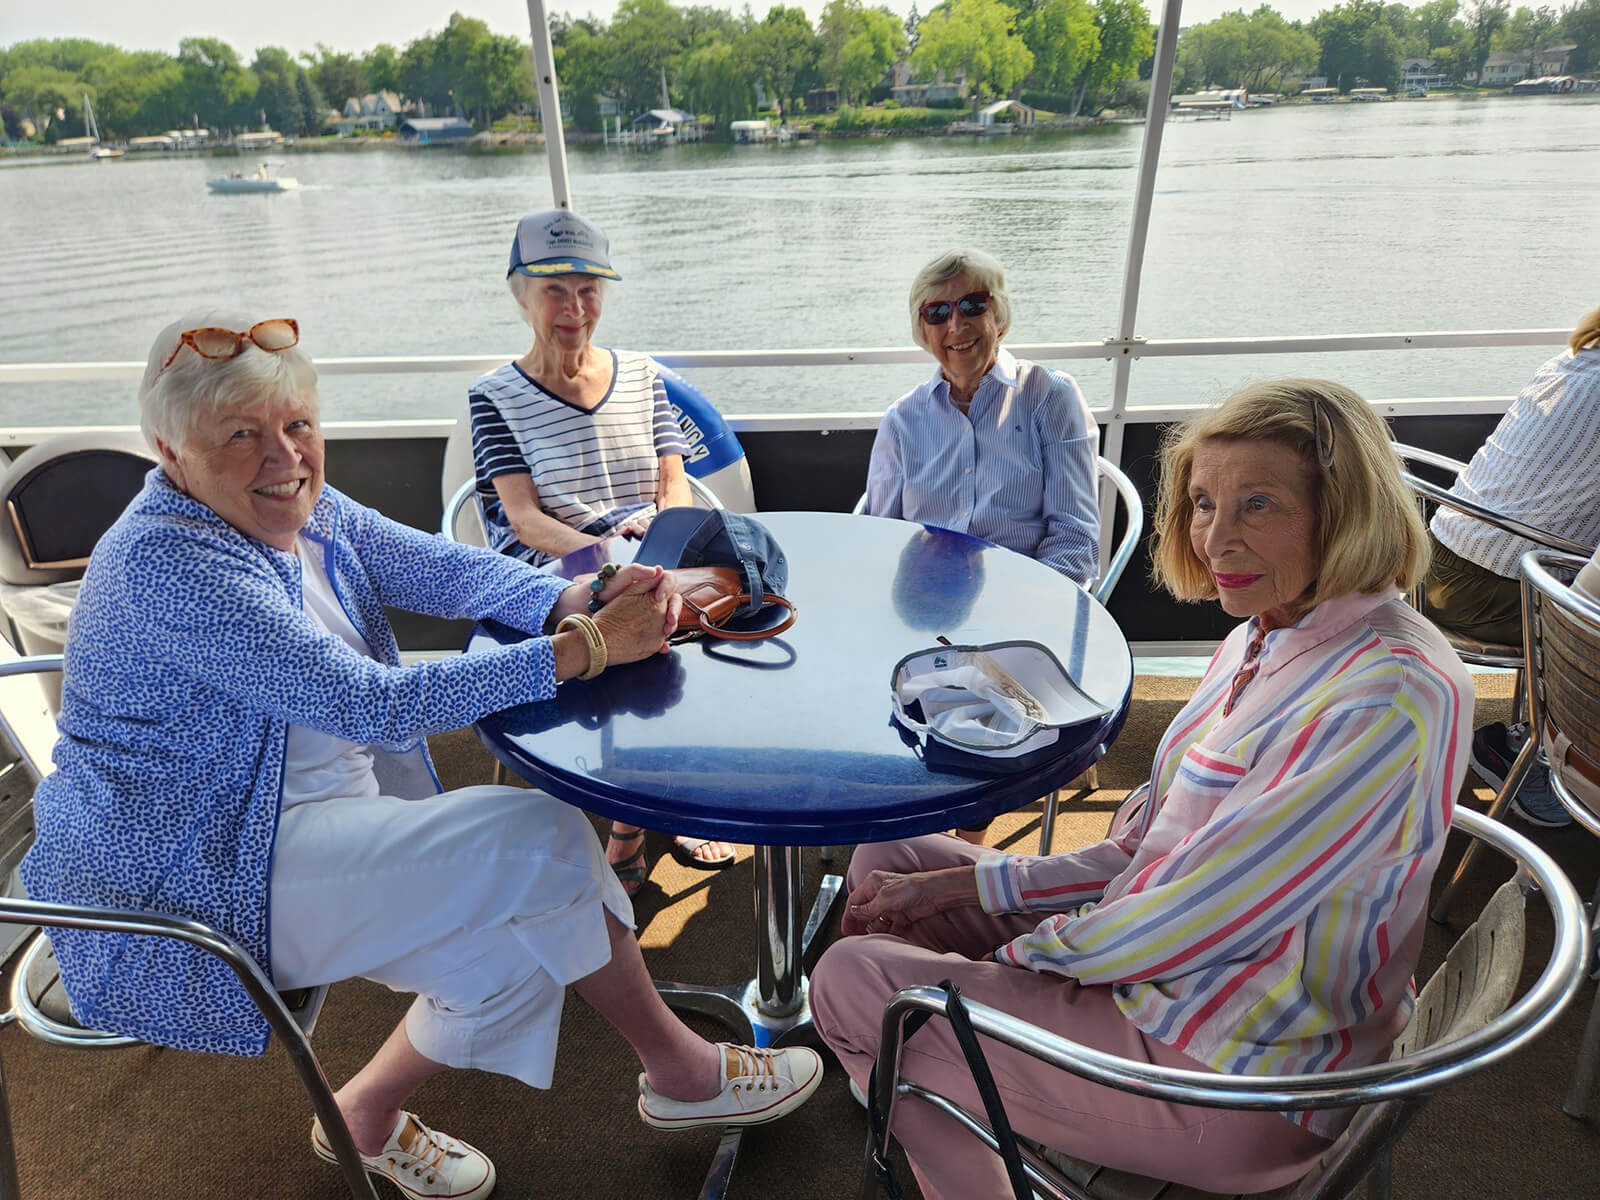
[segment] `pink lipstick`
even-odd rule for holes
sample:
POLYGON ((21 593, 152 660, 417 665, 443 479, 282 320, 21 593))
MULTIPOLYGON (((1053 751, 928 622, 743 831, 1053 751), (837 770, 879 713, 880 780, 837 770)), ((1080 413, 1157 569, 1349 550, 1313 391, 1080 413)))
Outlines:
POLYGON ((1219 587, 1232 590, 1248 587, 1263 576, 1256 574, 1227 574, 1214 572, 1214 577, 1219 587))

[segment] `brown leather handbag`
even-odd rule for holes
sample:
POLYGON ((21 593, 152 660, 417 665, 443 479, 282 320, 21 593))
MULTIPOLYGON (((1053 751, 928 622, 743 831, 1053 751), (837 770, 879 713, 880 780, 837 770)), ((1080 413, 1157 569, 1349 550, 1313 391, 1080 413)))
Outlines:
POLYGON ((772 637, 787 630, 795 622, 797 611, 794 605, 781 595, 769 592, 761 595, 762 606, 777 606, 787 610, 787 615, 777 622, 750 629, 741 621, 729 628, 728 622, 753 599, 741 586, 741 573, 733 567, 703 566, 668 569, 676 581, 683 604, 675 636, 684 639, 698 635, 733 641, 754 641, 772 637))

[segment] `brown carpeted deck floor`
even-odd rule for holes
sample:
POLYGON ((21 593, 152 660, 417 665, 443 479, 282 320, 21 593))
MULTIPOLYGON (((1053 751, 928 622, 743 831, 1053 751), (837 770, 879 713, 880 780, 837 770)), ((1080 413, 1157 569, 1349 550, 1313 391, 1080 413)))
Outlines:
MULTIPOLYGON (((235 1197, 335 1198, 344 1195, 337 1173, 308 1152, 309 1107, 286 1060, 276 1047, 261 1060, 232 1060, 146 1047, 94 1052, 49 1047, 13 1026, 0 1031, 0 1045, 25 1197, 218 1200, 235 1197)), ((477 1143, 498 1162, 501 1198, 611 1196, 656 1200, 696 1197, 717 1138, 714 1130, 666 1136, 646 1128, 634 1113, 636 1062, 620 1039, 574 996, 568 1003, 554 1089, 543 1094, 491 1074, 453 1071, 427 1084, 414 1101, 424 1118, 477 1143)), ((1594 990, 1590 983, 1554 1030, 1530 1049, 1434 1100, 1402 1144, 1395 1158, 1395 1195, 1416 1200, 1493 1200, 1515 1197, 1573 1200, 1600 1195, 1600 1138, 1594 1120, 1573 1121, 1558 1110, 1594 990)), ((666 839, 651 837, 652 876, 637 906, 646 958, 657 977, 728 983, 747 973, 754 936, 749 855, 728 871, 708 875, 680 867, 666 852, 666 839)), ((785 1121, 747 1134, 730 1195, 778 1200, 858 1195, 865 1120, 835 1068, 812 1103, 785 1121)), ((1071 804, 1055 835, 1058 850, 1098 838, 1120 798, 1145 778, 1157 739, 1188 693, 1192 680, 1140 679, 1128 725, 1100 769, 1101 790, 1071 804)), ((408 999, 358 980, 333 988, 314 1041, 325 1068, 336 1084, 353 1072, 400 1018, 408 999)), ((465 732, 435 739, 435 755, 446 785, 487 781, 491 763, 472 735, 465 732)), ((1563 864, 1584 896, 1594 887, 1598 854, 1587 835, 1573 830, 1536 834, 1563 864)), ((1039 805, 996 823, 995 842, 1030 850, 1036 846, 1039 805)), ((1506 681, 1492 676, 1480 681, 1480 722, 1504 717, 1506 681)), ((1458 907, 1469 916, 1498 879, 1485 869, 1458 907)), ((1423 970, 1429 970, 1457 930, 1432 927, 1423 970)), ((1530 961, 1547 952, 1547 922, 1534 921, 1530 961)), ((1491 795, 1474 780, 1466 801, 1482 808, 1491 795)), ((807 862, 808 879, 820 873, 814 854, 807 862)))

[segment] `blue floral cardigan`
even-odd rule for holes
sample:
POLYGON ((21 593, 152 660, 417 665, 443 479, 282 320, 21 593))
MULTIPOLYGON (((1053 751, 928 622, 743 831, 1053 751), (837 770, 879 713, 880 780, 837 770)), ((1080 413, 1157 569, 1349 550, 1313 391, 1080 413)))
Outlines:
MULTIPOLYGON (((548 638, 534 638, 511 648, 403 666, 382 605, 451 618, 493 618, 526 631, 539 631, 566 582, 510 559, 399 525, 326 486, 302 533, 324 551, 326 568, 346 613, 373 651, 369 659, 313 625, 302 613, 300 559, 249 538, 179 491, 158 470, 93 552, 68 629, 56 765, 35 796, 37 841, 20 868, 29 895, 36 899, 197 917, 229 934, 269 970, 269 882, 281 797, 287 726, 297 724, 375 747, 379 783, 388 794, 419 796, 439 791, 422 737, 466 725, 487 712, 555 695, 554 659, 548 638)), ((255 1055, 264 1052, 270 1029, 229 967, 202 951, 169 939, 59 929, 51 934, 74 1016, 92 1026, 183 1049, 255 1055)))

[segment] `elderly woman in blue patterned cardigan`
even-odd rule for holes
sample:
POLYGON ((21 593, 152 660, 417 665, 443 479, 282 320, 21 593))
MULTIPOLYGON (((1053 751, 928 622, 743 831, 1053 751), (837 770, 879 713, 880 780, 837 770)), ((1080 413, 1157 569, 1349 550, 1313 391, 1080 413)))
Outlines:
MULTIPOLYGON (((485 1197, 494 1186, 493 1164, 471 1145, 428 1128, 402 1108, 417 1085, 448 1066, 474 1066, 549 1087, 564 987, 570 984, 619 1029, 642 1059, 640 1116, 661 1129, 771 1120, 802 1104, 821 1078, 813 1050, 769 1051, 705 1043, 660 1003, 631 932, 632 909, 583 815, 538 791, 481 786, 441 794, 423 739, 507 706, 552 697, 558 681, 661 652, 680 604, 661 568, 623 566, 601 592, 605 604, 586 627, 586 589, 492 552, 454 544, 391 521, 325 486, 314 371, 291 320, 248 321, 211 313, 171 324, 156 339, 140 390, 143 427, 162 464, 94 551, 69 628, 55 772, 38 788, 37 840, 21 871, 33 898, 195 916, 235 936, 285 989, 363 976, 418 995, 407 1016, 336 1098, 370 1170, 390 1177, 407 1196, 485 1197), (492 652, 402 666, 382 605, 453 618, 492 618, 541 636, 492 652), (752 1107, 737 1094, 759 1083, 766 1102, 752 1107)), ((262 1054, 269 1029, 230 970, 201 951, 169 940, 65 929, 51 934, 74 1015, 88 1024, 178 1048, 262 1054)), ((331 1161, 330 1145, 315 1125, 312 1148, 331 1161)))

